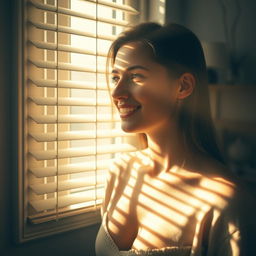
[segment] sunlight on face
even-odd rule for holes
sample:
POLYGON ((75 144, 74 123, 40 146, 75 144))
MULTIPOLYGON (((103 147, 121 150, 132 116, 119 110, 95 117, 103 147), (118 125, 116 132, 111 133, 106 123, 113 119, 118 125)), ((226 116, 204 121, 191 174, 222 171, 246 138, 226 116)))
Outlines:
POLYGON ((129 61, 127 57, 128 56, 132 54, 135 48, 129 45, 124 45, 124 46, 120 48, 115 58, 115 62, 113 70, 124 71, 125 71, 126 68, 129 67, 129 61))
MULTIPOLYGON (((118 70, 122 71, 126 70, 125 69, 122 64, 115 64, 115 66, 118 70)), ((126 62, 119 59, 118 63, 119 62, 126 62)), ((112 73, 114 73, 113 71, 112 73)))
POLYGON ((122 129, 126 132, 146 133, 146 131, 151 131, 157 127, 162 126, 168 127, 167 123, 172 123, 177 106, 177 99, 176 99, 178 84, 176 78, 171 77, 169 70, 164 66, 156 62, 152 48, 146 44, 141 42, 133 42, 122 46, 118 51, 114 63, 112 74, 112 81, 111 92, 113 101, 120 113, 122 129))
MULTIPOLYGON (((121 65, 121 63, 128 64, 128 60, 127 62, 124 58, 116 57, 115 60, 116 63, 120 63, 121 65)), ((121 52, 121 53, 118 54, 123 55, 125 54, 121 52)))

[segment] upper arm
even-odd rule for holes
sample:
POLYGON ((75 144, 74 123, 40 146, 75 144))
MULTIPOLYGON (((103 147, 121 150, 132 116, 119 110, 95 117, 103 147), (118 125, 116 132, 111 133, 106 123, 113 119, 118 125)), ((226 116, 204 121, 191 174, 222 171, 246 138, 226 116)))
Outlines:
POLYGON ((213 228, 212 236, 210 242, 210 250, 207 256, 223 256, 221 255, 231 256, 256 255, 255 237, 256 231, 255 212, 254 207, 254 203, 247 194, 243 194, 239 191, 238 195, 220 215, 219 219, 212 228, 213 228))
POLYGON ((132 158, 133 157, 128 154, 124 154, 122 153, 117 156, 114 160, 110 166, 107 178, 104 198, 101 211, 102 217, 105 212, 110 210, 110 207, 115 207, 115 205, 119 199, 122 193, 126 183, 129 177, 130 167, 130 162, 132 158))
POLYGON ((112 162, 112 163, 110 166, 107 176, 105 190, 104 200, 103 201, 101 211, 101 215, 103 216, 106 211, 107 211, 109 203, 111 199, 115 185, 117 179, 118 171, 118 166, 114 163, 116 162, 112 162))
POLYGON ((248 256, 252 255, 256 255, 255 237, 255 233, 251 233, 250 231, 250 227, 248 225, 247 227, 243 227, 241 231, 241 229, 237 229, 231 233, 223 239, 222 244, 220 244, 219 249, 220 253, 216 255, 239 256, 248 255, 248 256))

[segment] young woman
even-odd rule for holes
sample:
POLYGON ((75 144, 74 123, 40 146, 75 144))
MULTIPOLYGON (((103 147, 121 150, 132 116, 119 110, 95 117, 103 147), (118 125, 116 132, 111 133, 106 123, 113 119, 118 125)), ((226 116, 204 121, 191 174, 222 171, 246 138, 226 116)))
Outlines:
POLYGON ((122 128, 125 132, 143 134, 148 147, 135 153, 123 154, 117 158, 110 169, 102 211, 103 219, 96 241, 96 256, 131 255, 176 255, 215 256, 256 255, 256 245, 254 245, 255 223, 252 212, 254 207, 253 199, 225 167, 216 143, 210 114, 205 60, 200 42, 191 31, 177 24, 160 25, 155 23, 143 23, 123 33, 112 45, 109 52, 112 68, 111 74, 114 85, 112 92, 113 101, 120 113, 122 128))

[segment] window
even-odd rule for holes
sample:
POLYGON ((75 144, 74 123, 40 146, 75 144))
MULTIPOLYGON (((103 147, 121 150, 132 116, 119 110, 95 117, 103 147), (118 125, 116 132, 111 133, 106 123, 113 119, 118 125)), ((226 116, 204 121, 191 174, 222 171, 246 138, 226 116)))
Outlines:
POLYGON ((19 241, 24 241, 96 223, 100 220, 99 208, 103 197, 105 174, 111 160, 117 152, 134 151, 136 147, 132 145, 128 135, 123 133, 119 130, 119 116, 112 110, 106 83, 105 71, 106 53, 112 41, 137 15, 138 11, 132 7, 130 1, 115 0, 29 0, 23 3, 23 27, 22 31, 23 55, 22 75, 24 73, 20 95, 20 121, 21 127, 19 145, 20 152, 19 157, 19 241))

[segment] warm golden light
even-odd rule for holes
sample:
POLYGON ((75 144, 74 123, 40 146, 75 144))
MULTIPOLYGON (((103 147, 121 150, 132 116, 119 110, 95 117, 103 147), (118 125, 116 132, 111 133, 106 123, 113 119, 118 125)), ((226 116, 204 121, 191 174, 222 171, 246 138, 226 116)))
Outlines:
POLYGON ((186 214, 191 213, 192 208, 188 209, 190 207, 186 207, 186 205, 163 193, 146 185, 145 184, 142 188, 142 194, 140 198, 141 205, 150 205, 154 209, 158 209, 162 216, 169 220, 173 218, 175 219, 178 225, 183 225, 187 222, 186 214), (162 202, 166 202, 164 206, 162 202), (188 212, 184 211, 185 207, 185 210, 189 210, 188 212), (158 199, 161 198, 161 201, 158 199), (184 214, 180 213, 184 212, 184 214))
MULTIPOLYGON (((116 221, 117 219, 119 224, 124 224, 126 221, 126 216, 123 214, 122 214, 120 210, 115 210, 113 214, 113 217, 116 221)), ((117 228, 117 226, 114 227, 117 228)), ((113 233, 113 228, 112 231, 113 233)))
POLYGON ((116 62, 121 62, 126 64, 129 62, 123 59, 124 58, 117 57, 115 59, 116 62))
POLYGON ((133 46, 129 45, 124 45, 123 48, 128 48, 126 49, 131 50, 135 49, 133 46))
POLYGON ((233 255, 239 255, 240 250, 239 247, 238 243, 240 239, 240 234, 238 230, 238 229, 235 224, 231 223, 229 223, 228 226, 229 234, 232 234, 232 238, 230 239, 230 243, 232 254, 233 255))
POLYGON ((124 71, 125 69, 122 65, 122 63, 116 64, 119 62, 116 62, 115 65, 115 69, 117 69, 121 71, 124 71))
POLYGON ((214 180, 209 178, 205 178, 200 182, 200 186, 205 189, 207 189, 213 192, 217 193, 226 197, 230 197, 233 194, 234 190, 234 189, 231 183, 226 183, 228 182, 223 183, 223 179, 220 180, 219 178, 214 179, 214 180))
MULTIPOLYGON (((147 250, 149 246, 152 248, 153 248, 157 245, 162 244, 163 246, 163 242, 162 240, 159 236, 158 232, 155 233, 154 230, 155 230, 154 227, 151 229, 144 229, 146 228, 141 229, 140 233, 139 234, 139 239, 136 239, 135 243, 134 244, 135 249, 138 245, 137 243, 140 242, 143 247, 142 249, 147 250)), ((158 226, 157 228, 159 228, 158 226)))
MULTIPOLYGON (((119 170, 118 176, 119 182, 122 180, 122 184, 114 187, 116 204, 109 219, 109 228, 112 235, 118 238, 120 233, 127 229, 131 223, 139 223, 138 230, 133 230, 134 234, 134 240, 130 247, 139 250, 145 250, 149 248, 162 248, 166 246, 178 246, 182 240, 185 245, 195 245, 201 243, 202 237, 202 228, 200 224, 206 219, 210 219, 213 226, 218 219, 222 208, 226 205, 228 198, 233 195, 233 185, 226 181, 217 177, 210 178, 190 171, 178 166, 174 166, 168 171, 162 172, 156 175, 152 175, 150 171, 152 164, 147 149, 140 152, 122 155, 117 162, 125 168, 129 167, 129 173, 126 169, 119 170), (196 181, 199 186, 194 186, 196 181)), ((233 252, 238 250, 237 244, 238 236, 230 241, 233 252)), ((231 233, 235 230, 235 226, 230 224, 229 227, 231 233)))

